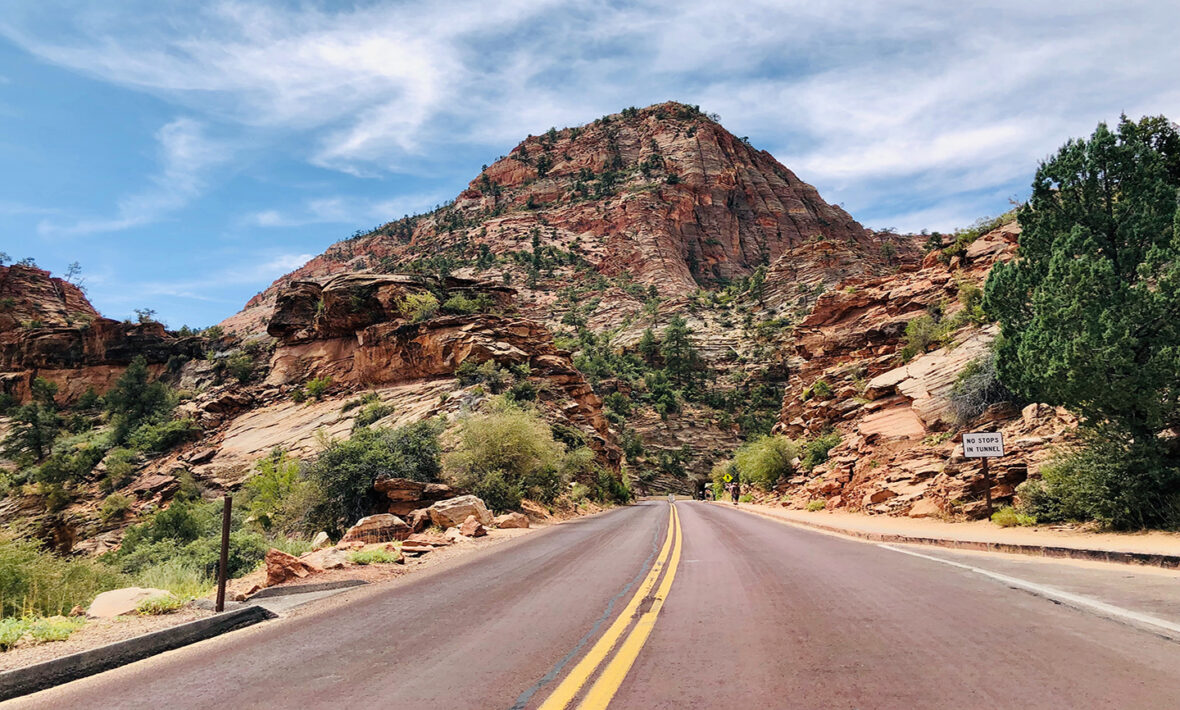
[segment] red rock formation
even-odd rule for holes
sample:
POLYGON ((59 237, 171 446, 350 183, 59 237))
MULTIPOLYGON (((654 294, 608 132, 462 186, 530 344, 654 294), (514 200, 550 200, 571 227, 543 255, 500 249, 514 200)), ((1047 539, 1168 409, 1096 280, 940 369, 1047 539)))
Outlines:
MULTIPOLYGON (((527 264, 514 261, 477 265, 480 251, 502 256, 533 249, 534 232, 540 246, 576 257, 540 277, 549 283, 583 282, 591 274, 623 275, 643 286, 655 286, 664 298, 684 297, 698 288, 743 276, 807 244, 823 239, 848 254, 875 262, 887 261, 880 248, 884 237, 867 231, 841 209, 825 203, 814 189, 764 151, 756 150, 695 109, 672 102, 604 117, 591 124, 526 139, 503 158, 486 168, 451 205, 425 216, 390 223, 368 235, 338 243, 249 302, 243 312, 223 322, 227 330, 252 333, 262 329, 282 285, 368 269, 394 271, 425 256, 446 255, 472 273, 508 274, 517 286, 527 278, 527 264)), ((552 317, 551 299, 529 293, 521 311, 542 321, 552 317)))

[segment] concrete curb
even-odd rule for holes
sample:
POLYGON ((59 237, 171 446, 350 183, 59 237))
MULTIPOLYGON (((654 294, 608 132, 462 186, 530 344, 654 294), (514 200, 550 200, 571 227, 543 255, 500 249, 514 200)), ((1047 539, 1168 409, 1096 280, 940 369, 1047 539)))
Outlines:
POLYGON ((22 668, 0 673, 0 702, 116 668, 164 652, 204 640, 275 617, 275 615, 259 606, 246 606, 241 608, 85 651, 22 668))
POLYGON ((282 596, 349 588, 369 584, 365 581, 357 579, 342 580, 284 587, 275 587, 265 588, 249 597, 249 601, 282 596))
POLYGON ((862 531, 814 522, 786 518, 746 506, 745 511, 785 523, 876 542, 933 546, 954 549, 1028 555, 1042 557, 1075 559, 1152 566, 1170 569, 1180 569, 1180 555, 1155 554, 1066 547, 978 541, 968 541, 942 538, 862 531))

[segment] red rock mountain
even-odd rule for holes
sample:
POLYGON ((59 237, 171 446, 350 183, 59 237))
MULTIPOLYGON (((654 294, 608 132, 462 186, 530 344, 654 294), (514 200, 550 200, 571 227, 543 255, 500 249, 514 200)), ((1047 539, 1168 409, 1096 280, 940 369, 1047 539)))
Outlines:
MULTIPOLYGON (((701 287, 714 287, 749 274, 813 242, 837 244, 859 262, 882 265, 881 237, 865 229, 842 209, 826 203, 815 190, 766 152, 755 149, 696 108, 673 102, 606 116, 585 126, 555 130, 525 139, 506 156, 486 167, 453 202, 427 215, 394 221, 368 234, 340 242, 252 299, 241 313, 222 323, 229 331, 260 332, 281 286, 293 281, 364 269, 378 272, 455 270, 469 275, 493 275, 515 285, 559 287, 595 274, 644 287, 655 286, 664 299, 684 298, 701 287), (516 257, 540 250, 554 257, 531 280, 525 258, 497 264, 490 257, 516 257)), ((522 311, 545 321, 554 314, 550 297, 523 298, 522 311)))

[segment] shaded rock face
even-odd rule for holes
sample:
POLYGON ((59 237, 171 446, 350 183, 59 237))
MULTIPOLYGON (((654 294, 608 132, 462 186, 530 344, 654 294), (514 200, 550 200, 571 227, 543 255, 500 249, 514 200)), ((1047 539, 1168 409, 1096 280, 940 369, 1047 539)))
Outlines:
MULTIPOLYGON (((601 401, 573 365, 569 355, 555 349, 550 331, 535 321, 484 314, 436 317, 421 323, 408 323, 395 307, 368 312, 367 319, 392 316, 392 321, 375 322, 344 336, 331 336, 353 321, 330 321, 298 305, 309 297, 310 285, 299 283, 284 292, 279 301, 287 305, 276 316, 283 324, 274 331, 285 335, 273 356, 267 385, 283 386, 302 382, 310 378, 329 376, 344 386, 371 387, 454 376, 461 365, 469 361, 479 365, 490 360, 503 367, 528 365, 531 379, 541 386, 539 400, 590 436, 590 445, 610 467, 617 470, 622 458, 601 410, 601 401), (330 334, 322 339, 309 339, 321 333, 330 334)), ((402 292, 406 277, 395 275, 364 276, 363 283, 385 284, 387 300, 405 297, 389 295, 402 292)), ((338 277, 333 283, 353 283, 352 277, 338 277)), ((493 298, 507 297, 505 291, 495 290, 493 298)), ((478 283, 463 285, 475 294, 478 283)))
POLYGON ((92 387, 100 394, 110 387, 135 357, 143 356, 158 374, 172 356, 197 357, 203 350, 200 338, 176 338, 168 335, 160 323, 130 324, 100 317, 77 287, 35 267, 0 267, 0 390, 24 401, 28 399, 30 382, 38 375, 58 384, 60 401, 69 402, 92 387))
POLYGON ((961 255, 944 264, 933 251, 917 269, 907 266, 890 276, 848 278, 820 296, 795 331, 792 374, 776 430, 793 437, 813 437, 832 429, 843 437, 825 463, 789 481, 781 491, 791 495, 787 505, 802 507, 812 500, 825 500, 828 507, 924 517, 940 515, 973 517, 983 513, 984 484, 979 461, 962 458, 960 430, 1001 431, 1008 444, 1006 457, 992 461, 993 497, 998 504, 1013 500, 1014 489, 1049 456, 1052 444, 1067 442, 1076 420, 1063 410, 1032 404, 1022 412, 1009 404, 997 404, 970 422, 957 422, 950 399, 960 372, 988 351, 996 335, 996 326, 966 324, 944 344, 903 363, 899 355, 908 322, 931 313, 952 320, 963 308, 959 293, 981 286, 994 263, 1013 258, 1020 227, 1012 222, 978 238, 961 255), (827 383, 832 394, 815 395, 817 381, 827 383))
MULTIPOLYGON (((335 276, 322 283, 311 281, 295 282, 278 293, 273 314, 267 328, 267 333, 287 344, 351 335, 372 324, 407 320, 403 302, 408 295, 430 293, 423 277, 400 274, 355 273, 335 276)), ((512 306, 514 290, 491 282, 449 277, 440 285, 446 294, 467 296, 487 294, 498 307, 506 310, 512 306)))
POLYGON ((340 544, 359 542, 366 543, 389 542, 395 540, 403 540, 410 535, 412 531, 409 525, 395 515, 386 513, 368 516, 363 518, 350 528, 341 539, 340 544))

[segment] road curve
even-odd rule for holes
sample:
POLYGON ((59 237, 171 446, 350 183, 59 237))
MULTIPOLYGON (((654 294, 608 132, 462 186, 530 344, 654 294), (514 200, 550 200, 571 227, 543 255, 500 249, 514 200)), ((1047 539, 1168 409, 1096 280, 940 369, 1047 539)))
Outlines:
POLYGON ((1180 693, 1180 644, 1027 594, 970 572, 872 545, 802 530, 719 505, 696 503, 651 501, 578 520, 497 547, 467 562, 322 612, 264 625, 11 702, 3 707, 102 708, 538 708, 718 708, 1152 708, 1175 707, 1180 693))

